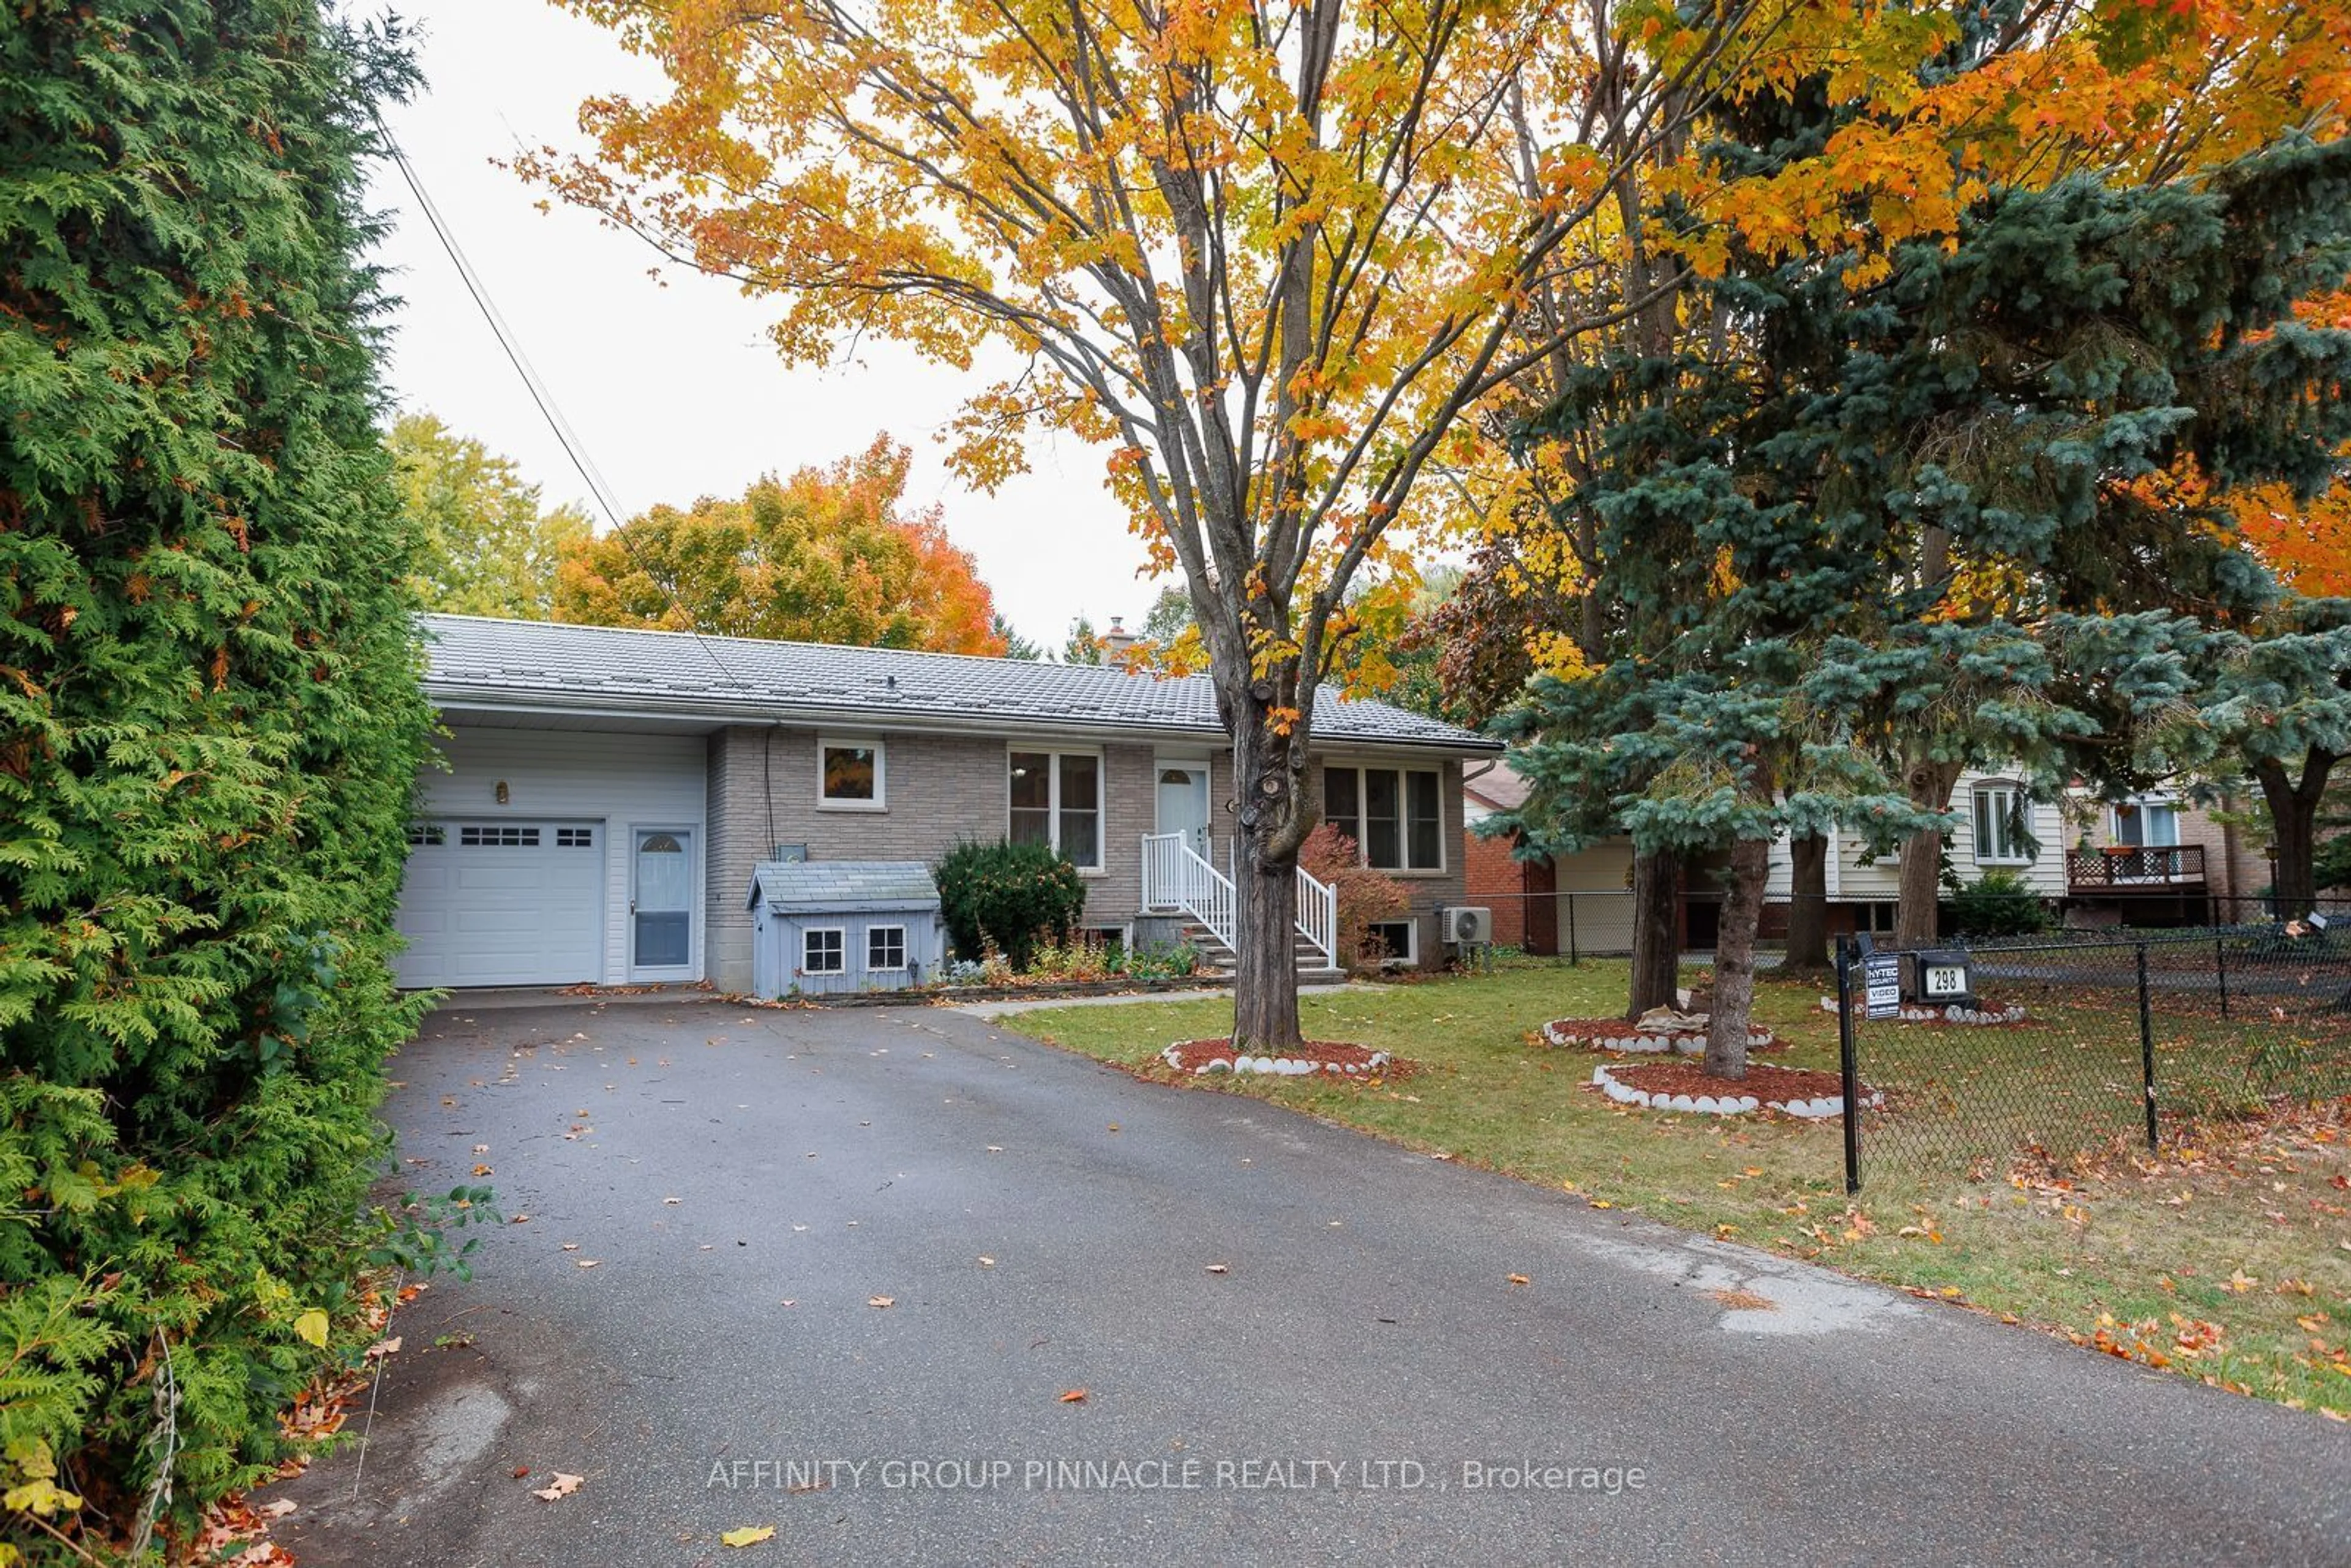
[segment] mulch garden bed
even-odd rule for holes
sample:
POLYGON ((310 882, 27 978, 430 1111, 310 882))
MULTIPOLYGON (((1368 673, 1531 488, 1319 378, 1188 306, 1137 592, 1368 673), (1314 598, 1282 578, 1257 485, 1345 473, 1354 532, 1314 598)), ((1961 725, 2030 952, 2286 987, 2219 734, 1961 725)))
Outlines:
POLYGON ((1360 1081, 1374 1078, 1392 1079, 1407 1075, 1415 1065, 1381 1051, 1346 1042, 1306 1041, 1300 1050, 1277 1055, 1237 1054, 1229 1039, 1214 1038, 1176 1042, 1161 1053, 1161 1059, 1178 1074, 1256 1073, 1281 1076, 1331 1075, 1360 1081))
MULTIPOLYGON (((1837 1073, 1751 1063, 1745 1080, 1732 1081, 1708 1076, 1698 1064, 1675 1061, 1611 1063, 1593 1069, 1593 1086, 1621 1103, 1659 1110, 1691 1111, 1717 1114, 1741 1114, 1766 1108, 1813 1120, 1843 1114, 1843 1081, 1837 1073)), ((1865 1087, 1864 1103, 1871 1107, 1883 1106, 1883 1094, 1865 1087)))

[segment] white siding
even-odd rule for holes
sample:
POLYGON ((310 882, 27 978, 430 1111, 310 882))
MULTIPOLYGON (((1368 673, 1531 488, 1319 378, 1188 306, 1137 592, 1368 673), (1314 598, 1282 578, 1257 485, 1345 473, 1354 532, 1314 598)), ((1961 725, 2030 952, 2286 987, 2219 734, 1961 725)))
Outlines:
POLYGON ((450 815, 474 820, 591 821, 604 822, 604 984, 625 984, 629 981, 630 896, 633 829, 653 828, 691 831, 697 888, 691 967, 696 979, 705 973, 702 886, 705 862, 705 743, 702 737, 465 727, 453 724, 451 735, 436 742, 450 768, 427 767, 421 775, 417 817, 450 815), (508 789, 507 803, 497 803, 496 788, 503 781, 508 789))
MULTIPOLYGON (((1831 899, 1840 902, 1884 902, 1897 899, 1899 884, 1899 849, 1890 848, 1865 865, 1868 845, 1862 836, 1845 829, 1834 836, 1829 877, 1831 899)), ((2064 895, 2066 831, 2059 803, 2043 800, 2030 807, 2030 825, 2040 850, 2032 863, 2000 866, 2019 874, 2044 898, 2055 899, 2064 895)), ((1997 770, 1970 770, 1959 777, 1949 804, 1959 820, 1950 835, 1949 852, 1955 873, 1970 883, 1987 869, 1975 858, 1972 789, 1979 781, 2014 780, 2016 775, 1997 770)), ((1773 845, 1767 897, 1783 900, 1789 896, 1790 871, 1785 841, 1773 845)))

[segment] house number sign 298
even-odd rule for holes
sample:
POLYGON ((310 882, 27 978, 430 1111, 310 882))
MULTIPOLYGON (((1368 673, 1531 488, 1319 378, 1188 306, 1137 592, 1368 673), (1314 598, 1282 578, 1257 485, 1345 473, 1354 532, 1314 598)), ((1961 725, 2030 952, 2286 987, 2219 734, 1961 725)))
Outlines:
POLYGON ((1967 972, 1962 965, 1935 965, 1925 967, 1923 978, 1923 991, 1928 997, 1965 995, 1967 991, 1967 972))

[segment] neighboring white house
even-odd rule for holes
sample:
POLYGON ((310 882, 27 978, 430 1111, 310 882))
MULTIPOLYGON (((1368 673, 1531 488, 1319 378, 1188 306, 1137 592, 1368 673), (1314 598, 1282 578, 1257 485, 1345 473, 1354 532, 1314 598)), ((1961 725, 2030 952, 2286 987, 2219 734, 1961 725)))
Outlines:
MULTIPOLYGON (((1964 882, 1974 883, 1987 872, 2001 871, 2016 876, 2053 905, 2067 896, 2068 826, 2062 803, 2051 800, 2026 801, 2018 774, 1998 768, 1963 772, 1955 786, 1950 807, 1959 819, 1947 838, 1952 870, 1964 882)), ((1899 853, 1893 848, 1873 856, 1865 838, 1849 829, 1831 831, 1825 874, 1827 901, 1832 910, 1848 913, 1854 929, 1891 931, 1899 894, 1899 853)), ((1790 898, 1792 867, 1784 839, 1773 846, 1766 894, 1767 903, 1785 904, 1790 898)))

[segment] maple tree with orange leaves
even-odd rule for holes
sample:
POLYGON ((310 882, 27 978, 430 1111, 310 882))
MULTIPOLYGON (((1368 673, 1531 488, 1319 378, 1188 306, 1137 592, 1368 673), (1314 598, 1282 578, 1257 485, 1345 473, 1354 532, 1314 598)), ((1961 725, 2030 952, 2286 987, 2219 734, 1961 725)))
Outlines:
POLYGON ((579 623, 696 631, 714 634, 989 655, 1006 652, 990 594, 968 553, 953 544, 936 506, 906 516, 902 507, 911 453, 884 435, 854 459, 756 481, 740 498, 702 498, 686 509, 658 506, 630 523, 625 538, 614 533, 568 540, 555 571, 554 619, 579 623))

